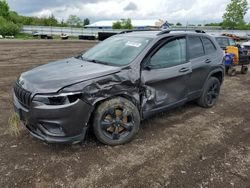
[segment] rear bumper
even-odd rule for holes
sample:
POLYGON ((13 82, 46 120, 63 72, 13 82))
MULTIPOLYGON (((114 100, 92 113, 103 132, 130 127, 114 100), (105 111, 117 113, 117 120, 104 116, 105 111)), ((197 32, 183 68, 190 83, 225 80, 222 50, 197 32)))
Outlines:
POLYGON ((23 106, 14 95, 14 107, 16 112, 24 123, 27 129, 33 137, 48 143, 74 143, 82 141, 85 137, 88 126, 89 119, 91 114, 93 110, 92 106, 79 99, 73 103, 65 105, 47 105, 36 102, 32 102, 30 108, 28 109, 23 106))

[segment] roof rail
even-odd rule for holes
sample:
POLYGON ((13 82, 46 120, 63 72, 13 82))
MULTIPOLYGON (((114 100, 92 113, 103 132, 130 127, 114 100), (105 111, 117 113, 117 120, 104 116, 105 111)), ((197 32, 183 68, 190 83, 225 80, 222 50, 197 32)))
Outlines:
POLYGON ((122 34, 134 32, 141 31, 159 31, 159 29, 133 29, 129 30, 126 30, 122 31, 119 33, 117 34, 122 34))
POLYGON ((160 31, 157 35, 160 35, 169 33, 173 31, 185 31, 183 32, 193 31, 197 33, 207 33, 205 31, 197 29, 168 29, 160 31))

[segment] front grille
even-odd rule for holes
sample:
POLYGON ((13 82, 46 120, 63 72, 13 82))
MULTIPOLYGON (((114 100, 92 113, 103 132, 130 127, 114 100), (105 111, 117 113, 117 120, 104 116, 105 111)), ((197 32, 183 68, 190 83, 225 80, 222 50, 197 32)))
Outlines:
POLYGON ((14 85, 14 89, 15 95, 19 101, 24 107, 29 108, 31 99, 31 92, 27 91, 21 87, 18 83, 15 83, 14 85))

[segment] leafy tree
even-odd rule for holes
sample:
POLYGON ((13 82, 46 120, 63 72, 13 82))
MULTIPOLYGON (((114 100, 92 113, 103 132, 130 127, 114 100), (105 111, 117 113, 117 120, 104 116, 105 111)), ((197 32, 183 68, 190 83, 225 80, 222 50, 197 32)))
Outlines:
POLYGON ((223 26, 226 27, 234 29, 237 27, 242 27, 244 24, 245 26, 244 17, 248 10, 248 4, 247 0, 231 0, 231 1, 227 6, 226 11, 223 16, 223 26))
POLYGON ((86 17, 83 21, 83 25, 86 26, 84 25, 89 25, 90 24, 90 20, 87 18, 86 17))
POLYGON ((114 22, 112 26, 113 29, 132 29, 133 28, 130 17, 129 19, 121 19, 121 21, 114 22))
POLYGON ((219 23, 208 23, 204 25, 206 26, 222 26, 223 23, 221 22, 219 23))
POLYGON ((178 22, 177 24, 176 22, 176 26, 182 26, 182 24, 178 22))
POLYGON ((122 24, 122 28, 125 29, 132 29, 133 28, 132 23, 130 18, 126 19, 122 19, 122 23, 120 24, 122 24))
POLYGON ((10 21, 7 21, 4 17, 0 16, 0 34, 4 36, 9 35, 15 35, 19 33, 20 31, 20 26, 10 21))
POLYGON ((67 21, 67 24, 70 26, 81 26, 82 22, 80 18, 75 15, 70 15, 67 21))
POLYGON ((112 26, 112 29, 122 29, 122 26, 120 21, 116 21, 118 22, 114 22, 112 26))
POLYGON ((9 15, 9 13, 10 9, 8 4, 6 0, 0 0, 0 16, 5 17, 3 18, 7 18, 9 15))

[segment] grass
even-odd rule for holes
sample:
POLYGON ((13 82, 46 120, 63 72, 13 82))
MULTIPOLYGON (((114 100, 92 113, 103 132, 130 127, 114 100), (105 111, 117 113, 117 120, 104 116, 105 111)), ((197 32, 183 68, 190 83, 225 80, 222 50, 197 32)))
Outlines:
POLYGON ((15 39, 27 40, 34 39, 32 35, 30 34, 22 33, 18 33, 20 34, 15 35, 15 39))
MULTIPOLYGON (((34 37, 30 34, 22 33, 18 33, 20 34, 15 35, 15 39, 26 40, 31 40, 36 39, 36 40, 38 39, 43 40, 45 39, 40 39, 40 37, 34 37)), ((69 40, 79 40, 78 37, 79 36, 69 36, 69 40)), ((58 35, 53 35, 53 40, 61 40, 60 36, 58 35)))
POLYGON ((16 113, 13 112, 9 118, 8 122, 8 126, 9 130, 8 130, 12 137, 13 136, 18 136, 20 133, 21 128, 22 130, 22 123, 19 117, 16 113))

